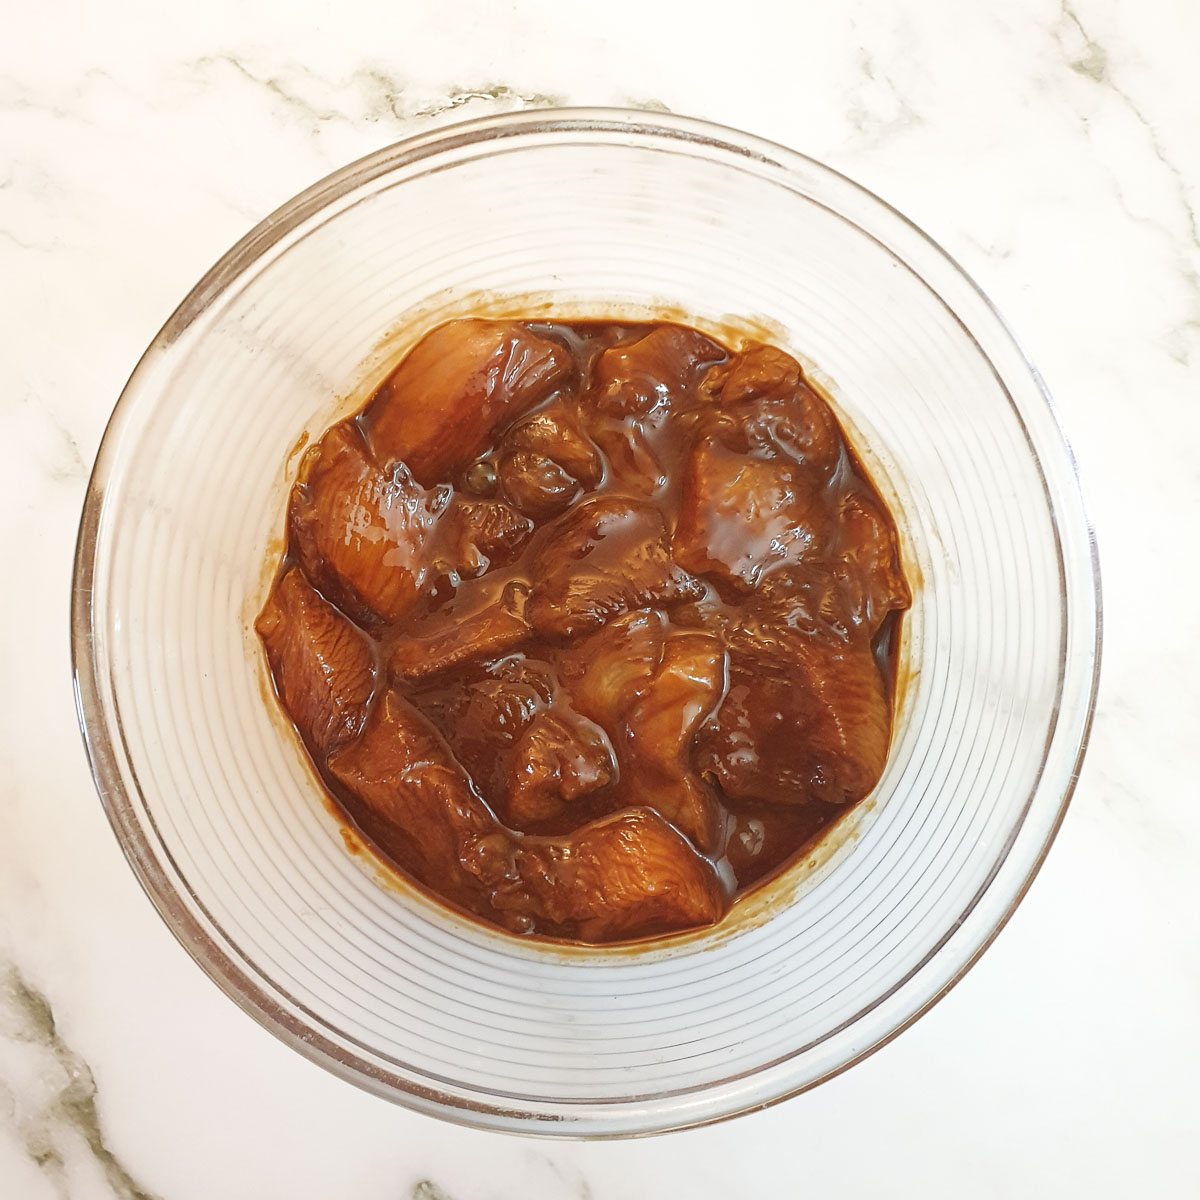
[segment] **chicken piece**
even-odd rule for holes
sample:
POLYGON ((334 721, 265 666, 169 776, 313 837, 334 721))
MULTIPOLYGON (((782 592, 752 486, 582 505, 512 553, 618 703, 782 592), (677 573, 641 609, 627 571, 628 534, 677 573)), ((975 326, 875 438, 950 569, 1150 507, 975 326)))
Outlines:
POLYGON ((812 615, 800 611, 789 625, 769 610, 762 620, 751 614, 725 634, 729 652, 729 678, 725 698, 715 715, 698 734, 695 764, 700 772, 711 771, 729 798, 797 806, 814 800, 842 806, 860 800, 875 786, 886 762, 890 736, 890 705, 865 629, 844 618, 845 637, 834 636, 825 626, 808 633, 803 627, 812 615))
POLYGON ((580 487, 576 480, 556 462, 537 451, 522 448, 505 452, 500 459, 498 475, 505 496, 517 509, 535 519, 545 519, 563 512, 580 494, 580 487))
POLYGON ((603 474, 603 462, 594 444, 581 432, 577 413, 560 398, 514 425, 504 437, 498 450, 498 479, 504 494, 516 508, 536 519, 544 519, 562 513, 583 491, 595 488, 603 474))
POLYGON ((726 358, 725 349, 693 329, 664 323, 635 341, 618 345, 603 352, 593 366, 593 383, 589 398, 594 407, 605 414, 620 416, 644 416, 665 405, 678 402, 693 386, 703 367, 726 358))
POLYGON ((502 450, 526 450, 533 451, 556 464, 585 491, 597 487, 603 475, 603 462, 596 448, 582 431, 577 414, 571 406, 559 400, 552 402, 513 426, 503 438, 502 450))
POLYGON ((739 620, 726 622, 725 629, 737 628, 743 637, 758 635, 749 631, 769 630, 768 637, 780 629, 850 642, 861 635, 865 626, 859 618, 862 608, 861 590, 844 569, 834 567, 824 561, 806 563, 801 567, 789 567, 766 577, 756 593, 752 609, 739 620))
POLYGON ((515 852, 514 867, 521 884, 510 894, 497 893, 496 904, 532 911, 559 931, 589 943, 625 939, 710 925, 722 916, 729 904, 711 864, 697 854, 680 833, 649 808, 634 808, 594 821, 567 837, 524 837, 515 852))
POLYGON ((438 518, 450 503, 452 492, 446 484, 427 490, 415 482, 404 463, 395 463, 387 472, 376 467, 353 422, 333 426, 306 456, 290 504, 290 526, 294 546, 306 574, 318 587, 360 620, 374 616, 392 622, 403 616, 430 581, 430 564, 424 552, 438 518))
POLYGON ((464 669, 410 694, 409 698, 443 734, 456 759, 462 764, 486 798, 503 795, 512 749, 533 719, 551 703, 555 688, 554 674, 549 664, 513 654, 499 660, 464 669))
POLYGON ((691 754, 697 730, 722 701, 726 680, 726 654, 719 640, 710 633, 688 632, 667 639, 661 661, 646 692, 629 713, 623 754, 630 770, 622 781, 623 793, 638 803, 654 808, 703 852, 711 853, 718 848, 720 816, 713 790, 692 773, 691 754))
POLYGON ((605 620, 639 607, 664 605, 701 596, 704 587, 671 561, 662 515, 654 506, 624 497, 602 497, 586 501, 561 519, 538 550, 532 572, 533 594, 529 608, 530 622, 541 635, 574 637, 599 627, 605 620))
POLYGON ((419 681, 461 664, 505 654, 526 640, 531 631, 525 613, 529 595, 527 587, 518 581, 509 581, 498 596, 482 606, 461 615, 454 611, 453 619, 447 615, 449 606, 435 614, 432 630, 402 637, 393 648, 387 661, 391 671, 409 681, 419 681))
POLYGON ((375 686, 374 656, 368 639, 347 619, 314 590, 297 568, 291 567, 276 582, 254 626, 262 642, 282 706, 295 725, 312 757, 319 760, 358 735, 362 727, 375 686))
POLYGON ((545 399, 568 380, 573 362, 565 347, 534 334, 520 322, 471 319, 452 321, 429 332, 409 353, 379 389, 362 416, 372 449, 379 461, 402 460, 419 482, 429 485, 461 472, 491 442, 494 432, 545 399))
POLYGON ((718 400, 723 406, 731 406, 755 399, 786 400, 798 389, 803 378, 802 368, 795 359, 777 347, 752 342, 743 350, 711 368, 705 375, 699 389, 703 393, 718 400))
POLYGON ((565 708, 535 715, 517 744, 509 770, 504 817, 511 826, 522 829, 532 824, 559 817, 580 797, 604 787, 614 779, 616 767, 611 746, 605 733, 598 725, 565 708))
POLYGON ((711 368, 699 385, 700 394, 714 398, 719 406, 722 430, 730 447, 757 451, 772 455, 782 452, 808 468, 823 483, 830 481, 841 459, 842 434, 829 405, 807 384, 798 362, 776 347, 752 345, 726 362, 711 368))
POLYGON ((562 652, 558 664, 559 676, 577 712, 601 725, 612 737, 616 736, 631 708, 649 687, 662 655, 665 621, 661 613, 650 609, 639 609, 621 616, 562 652))
POLYGON ((799 563, 823 548, 823 530, 831 520, 822 510, 821 498, 800 464, 788 456, 765 457, 732 449, 722 440, 701 435, 692 448, 684 470, 678 519, 672 540, 672 551, 677 564, 698 575, 710 575, 746 591, 756 588, 766 573, 785 563, 799 563))
POLYGON ((606 456, 612 481, 620 488, 649 497, 661 492, 669 481, 666 470, 655 451, 641 421, 635 418, 610 418, 599 416, 592 419, 589 426, 591 434, 606 456))
POLYGON ((330 769, 348 793, 350 814, 369 837, 419 881, 459 905, 501 921, 516 931, 575 932, 587 942, 631 937, 710 924, 723 914, 728 902, 711 865, 697 855, 679 833, 649 809, 634 809, 596 821, 567 836, 516 838, 502 828, 456 766, 432 726, 396 692, 389 692, 375 707, 360 738, 330 757, 330 769))
POLYGON ((329 757, 329 769, 350 795, 349 812, 364 833, 421 882, 472 908, 486 903, 487 895, 475 875, 460 864, 462 852, 472 839, 493 833, 498 827, 493 816, 473 790, 434 728, 417 710, 395 691, 388 691, 374 707, 360 738, 329 757))
POLYGON ((436 682, 410 694, 409 698, 442 730, 456 755, 459 742, 467 740, 494 747, 513 745, 534 717, 551 703, 555 690, 554 672, 549 664, 516 653, 493 661, 480 663, 456 673, 451 680, 436 682))
POLYGON ((469 501, 455 497, 437 531, 435 556, 461 577, 472 578, 481 575, 494 565, 510 563, 533 529, 533 523, 504 502, 491 500, 469 501))
POLYGON ((848 576, 857 582, 862 598, 856 608, 873 637, 890 611, 908 609, 912 601, 911 593, 901 569, 897 539, 893 525, 877 501, 861 489, 844 491, 840 504, 840 524, 836 559, 848 568, 848 576))

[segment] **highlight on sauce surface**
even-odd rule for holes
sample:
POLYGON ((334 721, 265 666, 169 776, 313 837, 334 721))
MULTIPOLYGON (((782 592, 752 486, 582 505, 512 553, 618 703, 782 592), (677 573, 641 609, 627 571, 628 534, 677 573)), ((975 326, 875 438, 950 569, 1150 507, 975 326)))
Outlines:
POLYGON ((593 944, 699 929, 720 920, 736 898, 794 859, 878 782, 889 748, 898 621, 910 602, 891 516, 848 446, 835 417, 790 355, 757 342, 734 351, 682 324, 560 323, 464 319, 436 327, 413 348, 360 412, 330 429, 305 455, 289 501, 287 550, 257 625, 280 701, 335 803, 380 853, 425 890, 458 910, 511 932, 593 944))

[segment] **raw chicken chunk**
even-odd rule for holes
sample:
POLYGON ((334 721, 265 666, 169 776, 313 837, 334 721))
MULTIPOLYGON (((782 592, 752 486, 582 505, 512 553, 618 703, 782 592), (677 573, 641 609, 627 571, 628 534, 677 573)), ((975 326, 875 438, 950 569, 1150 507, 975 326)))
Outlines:
POLYGON ((471 578, 483 574, 493 566, 510 562, 533 530, 532 522, 501 501, 468 501, 455 497, 437 531, 435 559, 441 559, 441 564, 463 577, 471 578))
POLYGON ((566 709, 560 708, 534 717, 516 746, 509 772, 504 815, 510 825, 521 828, 560 816, 578 798, 606 786, 615 778, 616 770, 612 749, 604 732, 598 725, 566 709))
POLYGON ((448 484, 427 489, 416 483, 402 462, 385 472, 376 466, 353 422, 332 428, 302 465, 299 484, 293 491, 290 518, 295 547, 307 574, 357 617, 395 621, 409 613, 418 599, 443 575, 473 577, 511 560, 533 529, 532 523, 501 500, 468 501, 455 496, 448 484))
POLYGON ((461 849, 473 837, 492 833, 496 827, 494 818, 451 757, 442 740, 426 719, 394 690, 389 692, 376 704, 360 738, 329 757, 329 770, 357 802, 351 811, 363 831, 423 883, 469 896, 477 890, 486 899, 476 878, 460 864, 461 849))
POLYGON ((388 661, 391 671, 407 680, 417 681, 468 662, 501 656, 521 644, 530 634, 530 626, 525 616, 529 591, 523 583, 513 581, 506 584, 498 597, 485 605, 452 621, 440 613, 431 631, 403 637, 394 646, 388 661))
POLYGON ((426 547, 438 518, 450 503, 452 490, 445 484, 427 490, 415 481, 402 462, 383 472, 373 461, 353 422, 334 426, 304 459, 289 511, 293 543, 306 573, 320 588, 358 617, 372 616, 393 622, 409 609, 428 582, 430 565, 426 547))
POLYGON ((661 493, 669 482, 666 468, 653 448, 642 422, 636 418, 614 418, 598 416, 592 419, 589 426, 592 437, 605 453, 612 481, 622 490, 648 497, 661 493))
POLYGON ((726 696, 715 716, 698 735, 697 769, 712 772, 730 798, 793 805, 817 800, 841 806, 858 801, 874 787, 885 765, 890 737, 890 705, 865 630, 851 624, 842 638, 823 628, 808 633, 803 627, 811 614, 799 613, 790 625, 769 611, 761 621, 752 615, 727 632, 729 679, 726 696))
POLYGON ((577 413, 573 407, 559 398, 516 424, 504 437, 498 450, 499 480, 503 493, 517 509, 536 519, 547 519, 563 511, 585 491, 595 487, 603 475, 603 462, 597 448, 581 430, 577 413))
POLYGON ((900 567, 899 550, 893 528, 874 501, 860 490, 847 490, 843 495, 840 507, 841 523, 837 559, 849 569, 848 574, 860 588, 861 599, 856 608, 873 636, 889 612, 907 609, 911 603, 911 594, 900 567))
POLYGON ((369 643, 361 631, 316 592, 297 568, 291 567, 277 580, 255 626, 264 647, 280 699, 310 752, 319 759, 360 733, 375 686, 374 656, 369 643))
POLYGON ((700 584, 671 561, 662 514, 654 506, 620 496, 588 500, 561 519, 537 551, 529 615, 532 626, 543 635, 573 637, 597 628, 608 619, 635 608, 697 598, 704 591, 700 584))
POLYGON ((726 362, 711 368, 700 385, 700 392, 717 400, 722 433, 731 446, 773 454, 783 452, 814 472, 814 477, 824 484, 833 476, 841 458, 842 435, 830 408, 808 385, 796 360, 775 347, 752 345, 726 362))
POLYGON ((551 665, 514 655, 466 668, 412 692, 409 698, 443 733, 452 752, 487 797, 503 796, 511 749, 537 714, 544 711, 554 696, 555 682, 551 665))
POLYGON ((561 654, 558 666, 560 678, 578 712, 596 722, 615 738, 631 708, 649 687, 662 655, 665 619, 657 610, 639 609, 618 617, 593 634, 572 645, 561 654))
POLYGON ((543 400, 568 380, 573 366, 569 352, 557 343, 538 336, 518 322, 458 319, 433 330, 418 343, 381 387, 362 417, 373 450, 380 462, 403 460, 418 481, 430 485, 460 472, 489 444, 492 434, 543 400))
POLYGON ((559 400, 548 404, 514 426, 504 437, 502 445, 503 450, 526 450, 533 451, 554 462, 584 489, 589 490, 597 486, 603 474, 603 462, 596 448, 583 432, 577 415, 572 406, 559 400))
POLYGON ((726 655, 719 639, 710 633, 692 632, 673 635, 665 644, 661 661, 646 691, 627 718, 627 738, 623 744, 629 765, 628 775, 622 781, 625 795, 637 803, 653 806, 699 849, 709 854, 717 848, 721 831, 714 790, 693 773, 691 759, 696 732, 722 700, 726 681, 726 655))
POLYGON ((543 519, 555 516, 565 510, 581 494, 578 482, 554 460, 535 450, 519 448, 504 453, 499 462, 499 478, 505 496, 517 509, 535 519, 543 519))
POLYGON ((675 325, 660 325, 639 339, 616 346, 600 354, 594 365, 590 401, 600 412, 618 416, 645 415, 664 405, 677 401, 691 389, 705 364, 718 362, 726 357, 723 348, 693 329, 675 325))
POLYGON ((789 399, 801 385, 803 374, 799 363, 792 357, 776 347, 753 343, 742 351, 710 369, 701 384, 701 390, 728 406, 756 399, 780 401, 789 399))
POLYGON ((554 838, 525 837, 516 853, 515 865, 522 884, 515 898, 497 894, 496 903, 529 906, 551 923, 587 942, 630 938, 713 923, 728 905, 712 865, 698 855, 680 833, 649 808, 633 808, 590 823, 569 836, 554 838))
POLYGON ((761 457, 759 453, 733 450, 720 439, 701 437, 692 448, 684 472, 679 514, 671 545, 676 563, 697 575, 707 574, 746 590, 756 588, 766 572, 783 564, 800 562, 821 548, 821 526, 828 523, 822 510, 821 499, 800 463, 788 456, 761 457))

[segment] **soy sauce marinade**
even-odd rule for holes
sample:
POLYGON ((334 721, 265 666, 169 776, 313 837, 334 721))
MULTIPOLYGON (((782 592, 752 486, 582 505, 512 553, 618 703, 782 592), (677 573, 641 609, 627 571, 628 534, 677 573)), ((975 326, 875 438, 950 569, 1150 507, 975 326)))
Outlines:
POLYGON ((892 520, 827 407, 788 354, 754 343, 735 352, 681 324, 557 323, 463 320, 434 329, 406 357, 358 415, 333 427, 305 456, 290 501, 287 552, 258 625, 278 694, 333 798, 385 857, 442 901, 510 931, 584 942, 617 941, 704 926, 721 918, 735 897, 787 863, 877 782, 890 740, 895 625, 910 602, 892 520))

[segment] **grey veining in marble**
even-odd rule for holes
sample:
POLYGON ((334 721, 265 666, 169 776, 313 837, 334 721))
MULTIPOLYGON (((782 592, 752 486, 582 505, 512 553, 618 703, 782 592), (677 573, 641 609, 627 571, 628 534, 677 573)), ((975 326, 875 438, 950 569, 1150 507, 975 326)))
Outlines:
POLYGON ((69 1197, 88 1185, 88 1177, 99 1177, 117 1200, 155 1200, 153 1194, 143 1189, 106 1143, 97 1109, 95 1076, 84 1059, 61 1038, 49 1000, 27 982, 15 968, 0 969, 0 1053, 4 1065, 0 1078, 0 1110, 10 1122, 24 1151, 62 1197, 69 1197))

